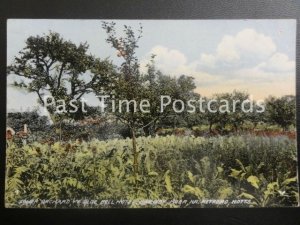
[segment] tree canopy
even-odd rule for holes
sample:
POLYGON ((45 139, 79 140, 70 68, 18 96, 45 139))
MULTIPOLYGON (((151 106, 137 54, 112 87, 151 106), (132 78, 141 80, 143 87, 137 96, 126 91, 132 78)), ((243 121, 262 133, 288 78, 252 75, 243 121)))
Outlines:
MULTIPOLYGON (((44 96, 48 95, 53 97, 55 101, 62 100, 66 101, 66 107, 68 107, 70 101, 74 99, 78 101, 86 94, 91 93, 95 85, 99 86, 104 85, 109 80, 110 75, 114 73, 114 66, 107 60, 101 60, 89 54, 88 53, 88 43, 82 43, 77 45, 70 41, 65 40, 57 33, 53 32, 49 32, 49 34, 41 36, 31 36, 26 41, 26 45, 15 58, 13 63, 7 67, 7 74, 13 74, 21 78, 19 81, 15 81, 13 85, 17 87, 26 89, 26 90, 37 94, 40 104, 44 106, 45 102, 44 96)), ((74 119, 78 119, 82 118, 81 110, 77 110, 77 113, 68 114, 66 113, 63 115, 74 119)), ((55 107, 46 107, 53 117, 55 113, 55 107)))

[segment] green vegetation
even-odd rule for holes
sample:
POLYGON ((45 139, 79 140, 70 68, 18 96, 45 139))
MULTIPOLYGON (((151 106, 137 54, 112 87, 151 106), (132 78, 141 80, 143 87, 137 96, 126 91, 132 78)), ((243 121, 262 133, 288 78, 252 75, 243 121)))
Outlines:
MULTIPOLYGON (((63 200, 86 199, 101 201, 106 199, 115 200, 137 200, 141 199, 166 200, 166 202, 155 205, 135 205, 131 202, 126 205, 120 203, 106 206, 107 207, 229 207, 242 206, 247 207, 264 206, 296 206, 298 194, 296 180, 296 150, 295 141, 284 137, 255 137, 247 135, 243 136, 213 137, 209 138, 197 137, 178 137, 174 136, 158 137, 143 137, 137 138, 138 154, 139 160, 138 175, 134 177, 134 163, 132 157, 132 147, 130 139, 102 141, 96 140, 80 143, 72 142, 63 144, 59 142, 49 145, 34 143, 21 147, 16 147, 13 143, 7 150, 6 207, 21 207, 21 200, 41 199, 54 200, 59 199, 63 200), (246 204, 204 205, 204 199, 235 200, 251 200, 246 204), (169 202, 173 199, 187 201, 180 205, 169 202), (192 205, 194 200, 199 200, 200 204, 192 205)), ((71 201, 61 204, 38 201, 27 207, 94 207, 96 206, 71 201)))

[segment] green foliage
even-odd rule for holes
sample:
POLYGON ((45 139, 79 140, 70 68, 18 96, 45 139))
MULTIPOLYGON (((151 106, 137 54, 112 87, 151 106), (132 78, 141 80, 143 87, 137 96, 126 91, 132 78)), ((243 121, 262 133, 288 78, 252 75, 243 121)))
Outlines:
MULTIPOLYGON (((21 147, 12 144, 7 150, 6 190, 5 201, 7 207, 20 207, 19 201, 26 199, 48 199, 52 200, 63 199, 91 199, 100 201, 106 199, 117 200, 124 199, 131 200, 146 199, 159 200, 170 200, 174 199, 190 201, 199 200, 200 204, 195 207, 205 206, 200 201, 207 199, 233 200, 240 199, 247 199, 251 201, 250 206, 290 206, 297 205, 296 165, 296 152, 295 141, 282 137, 273 138, 246 136, 218 137, 204 138, 168 136, 164 137, 137 137, 139 164, 139 175, 133 175, 134 165, 132 157, 132 144, 131 139, 101 141, 97 140, 79 143, 74 142, 64 143, 57 142, 52 145, 34 143, 21 147)), ((61 205, 39 202, 29 207, 94 207, 90 205, 84 205, 72 201, 61 205)), ((142 207, 132 203, 126 205, 118 204, 105 206, 108 207, 142 207)), ((179 207, 179 205, 169 202, 156 205, 155 207, 179 207)), ((187 204, 182 207, 194 207, 187 204)), ((149 204, 143 207, 154 207, 149 204)), ((230 207, 239 205, 229 205, 230 207)))
POLYGON ((81 97, 93 91, 95 86, 99 87, 108 86, 109 81, 115 76, 115 71, 114 67, 110 61, 100 59, 88 54, 88 43, 81 43, 77 45, 69 41, 64 40, 59 33, 49 32, 49 34, 41 36, 31 36, 26 39, 26 45, 15 58, 12 64, 7 67, 7 74, 11 76, 15 76, 14 86, 36 94, 39 102, 42 106, 46 106, 52 120, 59 130, 61 131, 60 125, 63 119, 72 119, 77 120, 82 119, 86 116, 83 111, 83 104, 81 101, 81 97), (51 102, 43 98, 46 96, 52 96, 56 104, 48 105, 45 104, 51 102), (72 112, 74 104, 79 110, 72 112))
POLYGON ((290 127, 288 126, 294 125, 295 127, 296 119, 296 103, 295 96, 287 95, 288 96, 283 96, 279 98, 273 97, 269 97, 266 101, 266 116, 269 123, 273 124, 277 124, 282 127, 282 129, 286 130, 290 127))
POLYGON ((262 163, 256 168, 250 165, 245 167, 242 162, 238 160, 236 160, 239 165, 240 170, 232 169, 230 176, 234 178, 238 181, 237 184, 240 188, 240 193, 239 197, 248 199, 252 201, 251 206, 269 207, 272 206, 284 205, 292 199, 296 202, 298 201, 298 189, 297 180, 296 176, 291 178, 291 172, 281 171, 278 172, 276 179, 270 180, 266 179, 265 174, 263 174, 262 169, 265 165, 262 163))
POLYGON ((23 129, 24 124, 30 125, 30 131, 32 132, 36 132, 44 129, 48 129, 49 127, 49 122, 47 117, 45 116, 40 116, 38 112, 39 111, 34 111, 28 112, 30 111, 26 112, 9 112, 7 113, 7 117, 6 124, 12 128, 17 131, 23 130, 23 129))

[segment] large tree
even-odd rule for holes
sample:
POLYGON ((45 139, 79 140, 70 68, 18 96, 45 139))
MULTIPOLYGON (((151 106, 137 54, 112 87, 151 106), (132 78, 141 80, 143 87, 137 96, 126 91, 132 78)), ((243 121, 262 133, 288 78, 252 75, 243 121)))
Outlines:
POLYGON ((66 109, 67 113, 62 113, 58 112, 54 104, 47 108, 54 123, 61 122, 64 118, 81 119, 84 117, 82 108, 83 104, 79 102, 85 94, 91 93, 94 85, 101 86, 105 83, 107 83, 114 71, 112 64, 106 60, 101 61, 88 53, 88 43, 82 43, 77 45, 69 41, 64 40, 58 33, 50 32, 49 34, 41 36, 31 36, 26 41, 26 45, 15 58, 13 63, 7 67, 7 71, 8 75, 14 75, 19 77, 19 79, 15 79, 14 86, 25 89, 29 92, 36 93, 39 103, 43 106, 47 105, 44 98, 47 95, 52 96, 56 103, 62 106, 60 109, 66 109), (78 110, 70 112, 70 101, 75 100, 78 110), (64 106, 61 102, 64 101, 64 106))
POLYGON ((96 94, 103 93, 108 94, 118 103, 123 100, 134 101, 127 105, 118 105, 118 108, 122 109, 121 111, 117 110, 114 111, 115 116, 123 123, 127 125, 131 132, 133 152, 133 166, 134 174, 138 174, 138 152, 136 140, 136 134, 137 130, 143 127, 143 112, 136 111, 136 105, 139 105, 145 97, 147 88, 143 84, 144 79, 140 72, 140 68, 139 61, 136 55, 136 50, 138 47, 138 42, 141 37, 142 32, 142 28, 141 26, 137 36, 131 27, 124 25, 124 31, 125 37, 117 37, 116 30, 114 21, 110 23, 106 22, 102 22, 102 28, 107 32, 107 37, 106 41, 115 49, 117 50, 117 55, 124 60, 118 69, 118 77, 114 80, 112 88, 108 87, 105 91, 101 88, 95 88, 96 94))

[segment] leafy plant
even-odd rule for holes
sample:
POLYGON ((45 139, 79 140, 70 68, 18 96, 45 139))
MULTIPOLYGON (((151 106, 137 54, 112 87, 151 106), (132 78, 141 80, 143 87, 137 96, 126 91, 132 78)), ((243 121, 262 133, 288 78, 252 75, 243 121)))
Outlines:
POLYGON ((245 167, 240 160, 236 159, 237 163, 241 166, 239 170, 233 168, 230 176, 234 178, 238 181, 238 185, 240 189, 240 193, 238 197, 248 199, 252 201, 251 204, 253 206, 268 207, 266 206, 275 206, 283 202, 291 204, 297 204, 298 200, 297 183, 297 177, 290 177, 290 172, 285 173, 282 177, 278 177, 276 181, 268 181, 262 173, 258 173, 263 166, 262 162, 259 167, 255 169, 250 165, 245 167))

